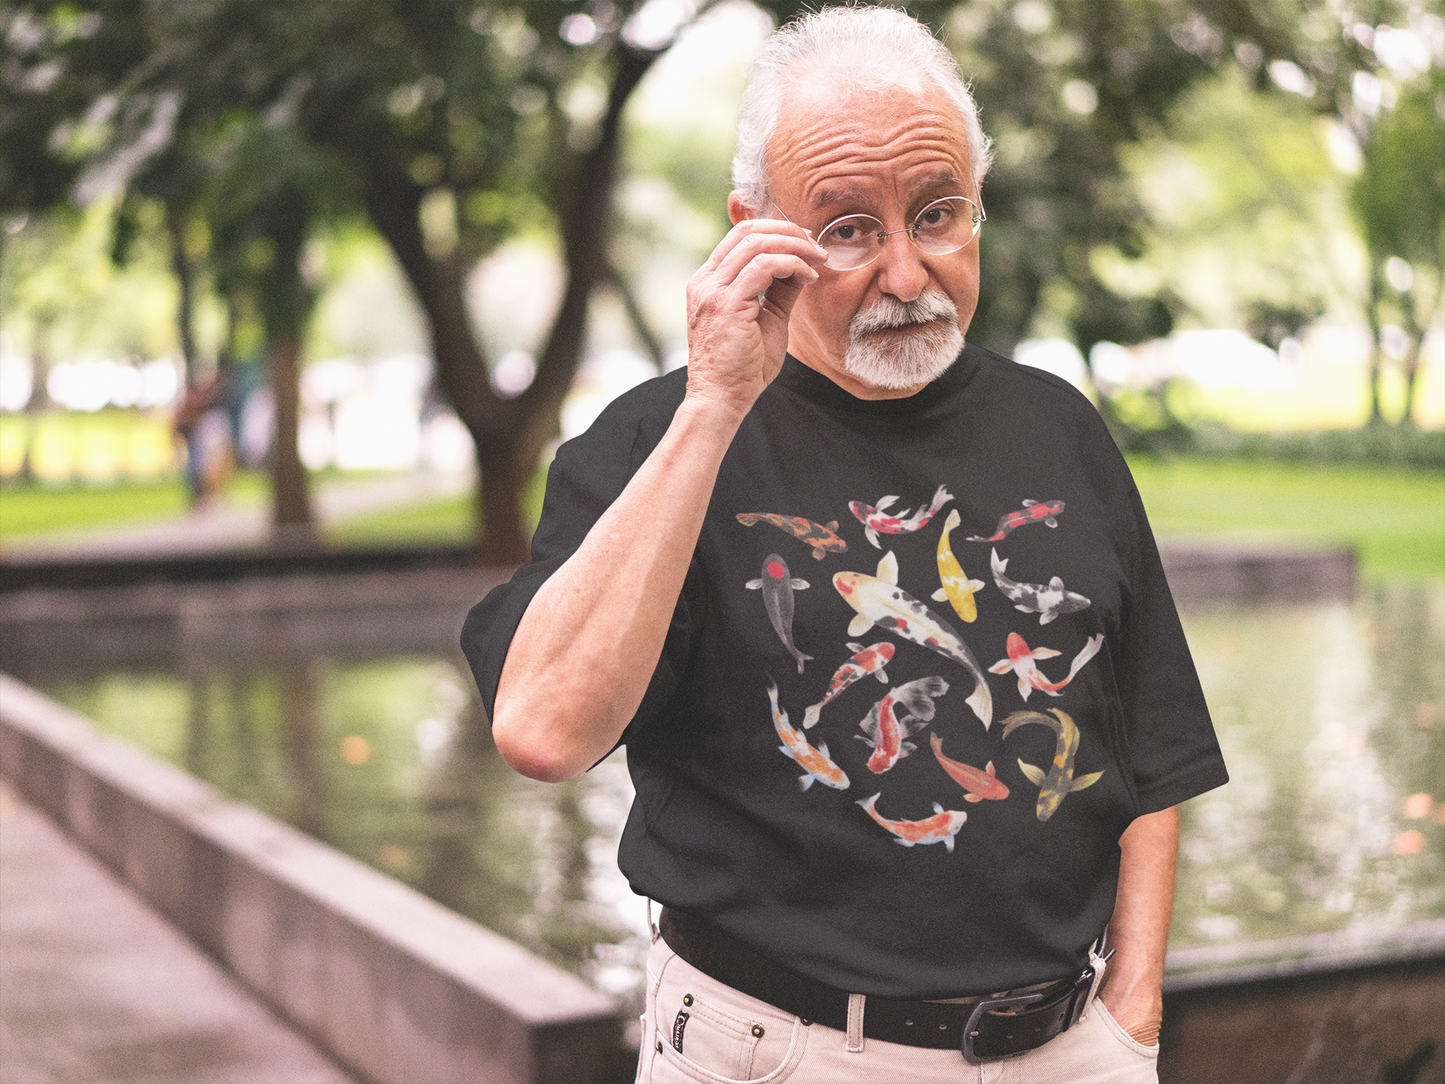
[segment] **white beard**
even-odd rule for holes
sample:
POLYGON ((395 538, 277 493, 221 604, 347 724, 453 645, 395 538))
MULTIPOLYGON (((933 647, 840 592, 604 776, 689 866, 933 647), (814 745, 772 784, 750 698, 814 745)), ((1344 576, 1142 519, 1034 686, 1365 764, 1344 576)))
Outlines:
POLYGON ((844 371, 871 387, 890 390, 903 390, 931 382, 946 372, 956 359, 964 344, 964 337, 958 326, 956 306, 945 294, 929 292, 908 303, 886 297, 874 306, 857 312, 850 324, 850 341, 841 362, 844 371), (885 329, 930 322, 930 326, 902 335, 884 337, 870 334, 885 329))

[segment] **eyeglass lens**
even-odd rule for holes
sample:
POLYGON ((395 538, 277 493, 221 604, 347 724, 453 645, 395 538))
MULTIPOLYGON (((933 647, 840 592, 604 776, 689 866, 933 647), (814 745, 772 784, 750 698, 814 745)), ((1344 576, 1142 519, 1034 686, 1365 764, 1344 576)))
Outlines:
MULTIPOLYGON (((976 205, 968 197, 955 196, 942 198, 926 206, 908 229, 893 232, 910 233, 922 252, 934 255, 943 255, 962 249, 978 232, 983 218, 976 205)), ((865 215, 851 215, 832 221, 824 229, 817 242, 829 254, 825 265, 838 271, 856 269, 869 264, 879 256, 890 234, 876 217, 865 215)))

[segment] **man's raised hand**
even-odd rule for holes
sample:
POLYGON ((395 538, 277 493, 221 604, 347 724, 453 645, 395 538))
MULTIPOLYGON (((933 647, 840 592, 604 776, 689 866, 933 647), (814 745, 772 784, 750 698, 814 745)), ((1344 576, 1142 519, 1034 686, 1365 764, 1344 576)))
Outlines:
POLYGON ((742 205, 735 198, 729 202, 736 224, 688 282, 688 398, 701 405, 705 403, 728 408, 741 418, 780 369, 788 342, 787 320, 801 289, 816 280, 827 255, 805 230, 787 221, 745 218, 739 221, 742 205))

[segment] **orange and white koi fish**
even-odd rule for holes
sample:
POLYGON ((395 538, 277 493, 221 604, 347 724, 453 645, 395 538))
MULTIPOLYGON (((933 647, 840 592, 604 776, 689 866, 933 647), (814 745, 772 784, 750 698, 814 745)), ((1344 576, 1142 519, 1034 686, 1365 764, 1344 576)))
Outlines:
POLYGON ((1007 798, 1009 793, 1007 786, 998 779, 991 759, 982 770, 948 757, 942 751, 942 739, 935 733, 930 736, 930 742, 936 758, 947 774, 968 792, 963 800, 974 804, 987 799, 996 800, 1007 798))
POLYGON ((1049 682, 1038 666, 1036 660, 1055 657, 1061 652, 1045 647, 1031 649, 1018 633, 1009 633, 1006 643, 1007 658, 1000 660, 989 668, 991 673, 1002 674, 1012 670, 1017 674, 1019 695, 1026 701, 1034 689, 1057 697, 1084 665, 1094 657, 1100 649, 1104 638, 1102 632, 1090 638, 1075 657, 1066 678, 1056 682, 1049 682))
POLYGON ((850 784, 846 773, 830 759, 826 742, 817 747, 811 746, 798 730, 790 725, 786 711, 779 706, 777 685, 770 680, 768 689, 775 729, 783 743, 778 749, 803 768, 804 774, 799 777, 800 789, 805 791, 816 781, 839 790, 846 789, 850 784))
POLYGON ((1031 499, 1022 500, 1024 508, 1006 514, 1000 519, 993 535, 987 537, 981 536, 969 536, 966 541, 979 542, 991 542, 1000 541, 1014 530, 1028 524, 1041 521, 1051 528, 1057 527, 1057 515, 1063 512, 1066 506, 1063 500, 1053 500, 1040 503, 1031 499))
POLYGON ((797 664, 798 673, 803 673, 805 661, 813 659, 798 649, 793 639, 794 591, 808 588, 810 584, 799 578, 792 577, 786 564, 778 554, 769 554, 764 560, 759 578, 747 582, 745 586, 751 590, 761 590, 766 612, 772 626, 788 652, 793 656, 797 664))
POLYGON ((897 586, 898 567, 895 555, 889 550, 879 562, 876 576, 853 572, 839 572, 833 578, 834 586, 857 614, 848 627, 848 635, 859 636, 875 625, 931 650, 964 666, 974 677, 976 685, 966 702, 988 729, 992 720, 992 699, 984 671, 966 644, 936 613, 897 586))
POLYGON ((966 811, 946 810, 937 802, 933 803, 934 815, 918 821, 894 820, 884 817, 876 811, 876 804, 881 792, 858 802, 875 822, 895 836, 895 842, 906 847, 942 842, 950 853, 954 850, 954 838, 967 819, 966 811))
POLYGON ((1046 726, 1057 734, 1056 752, 1051 767, 1047 773, 1036 766, 1018 760, 1018 766, 1030 782, 1041 788, 1035 808, 1037 819, 1043 823, 1050 818, 1067 795, 1093 785, 1105 773, 1101 771, 1075 778, 1073 774, 1075 758, 1081 736, 1076 725, 1067 713, 1057 708, 1049 710, 1056 719, 1035 711, 1022 711, 1011 714, 1004 721, 1002 736, 1006 738, 1021 726, 1033 723, 1046 726))
POLYGON ((937 546, 937 563, 942 587, 931 596, 934 601, 949 601, 958 615, 966 622, 974 622, 977 617, 977 607, 974 597, 975 592, 986 587, 983 581, 970 579, 964 573, 952 550, 949 536, 951 531, 961 524, 960 512, 955 508, 950 512, 937 546))
POLYGON ((846 646, 856 653, 836 671, 831 680, 826 694, 819 702, 806 708, 804 715, 804 729, 810 729, 818 722, 822 708, 838 696, 850 685, 872 673, 880 682, 887 683, 887 677, 884 667, 893 657, 895 649, 891 643, 881 642, 865 648, 857 643, 849 642, 846 646))
POLYGON ((743 525, 750 527, 760 522, 766 522, 792 535, 812 548, 812 554, 815 559, 822 560, 827 552, 845 553, 847 549, 846 542, 836 534, 839 525, 836 519, 825 525, 816 523, 802 516, 787 516, 776 513, 738 513, 735 518, 743 525))
POLYGON ((876 548, 882 548, 877 533, 900 534, 916 532, 928 524, 945 503, 953 498, 944 485, 939 485, 929 506, 921 505, 911 513, 888 514, 885 510, 900 499, 896 494, 882 497, 875 507, 862 501, 852 501, 849 506, 854 515, 865 527, 865 535, 876 548))
POLYGON ((948 691, 948 683, 936 676, 915 680, 893 689, 875 704, 860 724, 866 736, 855 735, 875 750, 866 765, 875 774, 887 771, 900 759, 916 749, 914 743, 903 740, 922 728, 933 719, 936 711, 934 700, 948 691))

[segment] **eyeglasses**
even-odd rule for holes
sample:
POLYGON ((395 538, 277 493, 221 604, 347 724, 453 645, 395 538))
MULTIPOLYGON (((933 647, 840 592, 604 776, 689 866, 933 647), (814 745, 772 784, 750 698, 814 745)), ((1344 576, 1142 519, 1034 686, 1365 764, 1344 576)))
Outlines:
MULTIPOLYGON (((827 253, 825 264, 829 269, 844 271, 860 269, 874 262, 882 252, 888 238, 897 233, 907 233, 922 252, 932 255, 947 255, 965 248, 979 232, 986 215, 973 200, 962 196, 951 196, 938 199, 923 208, 910 227, 888 232, 880 220, 870 215, 849 215, 833 220, 819 234, 817 242, 827 253)), ((778 207, 785 220, 792 221, 778 207)))

